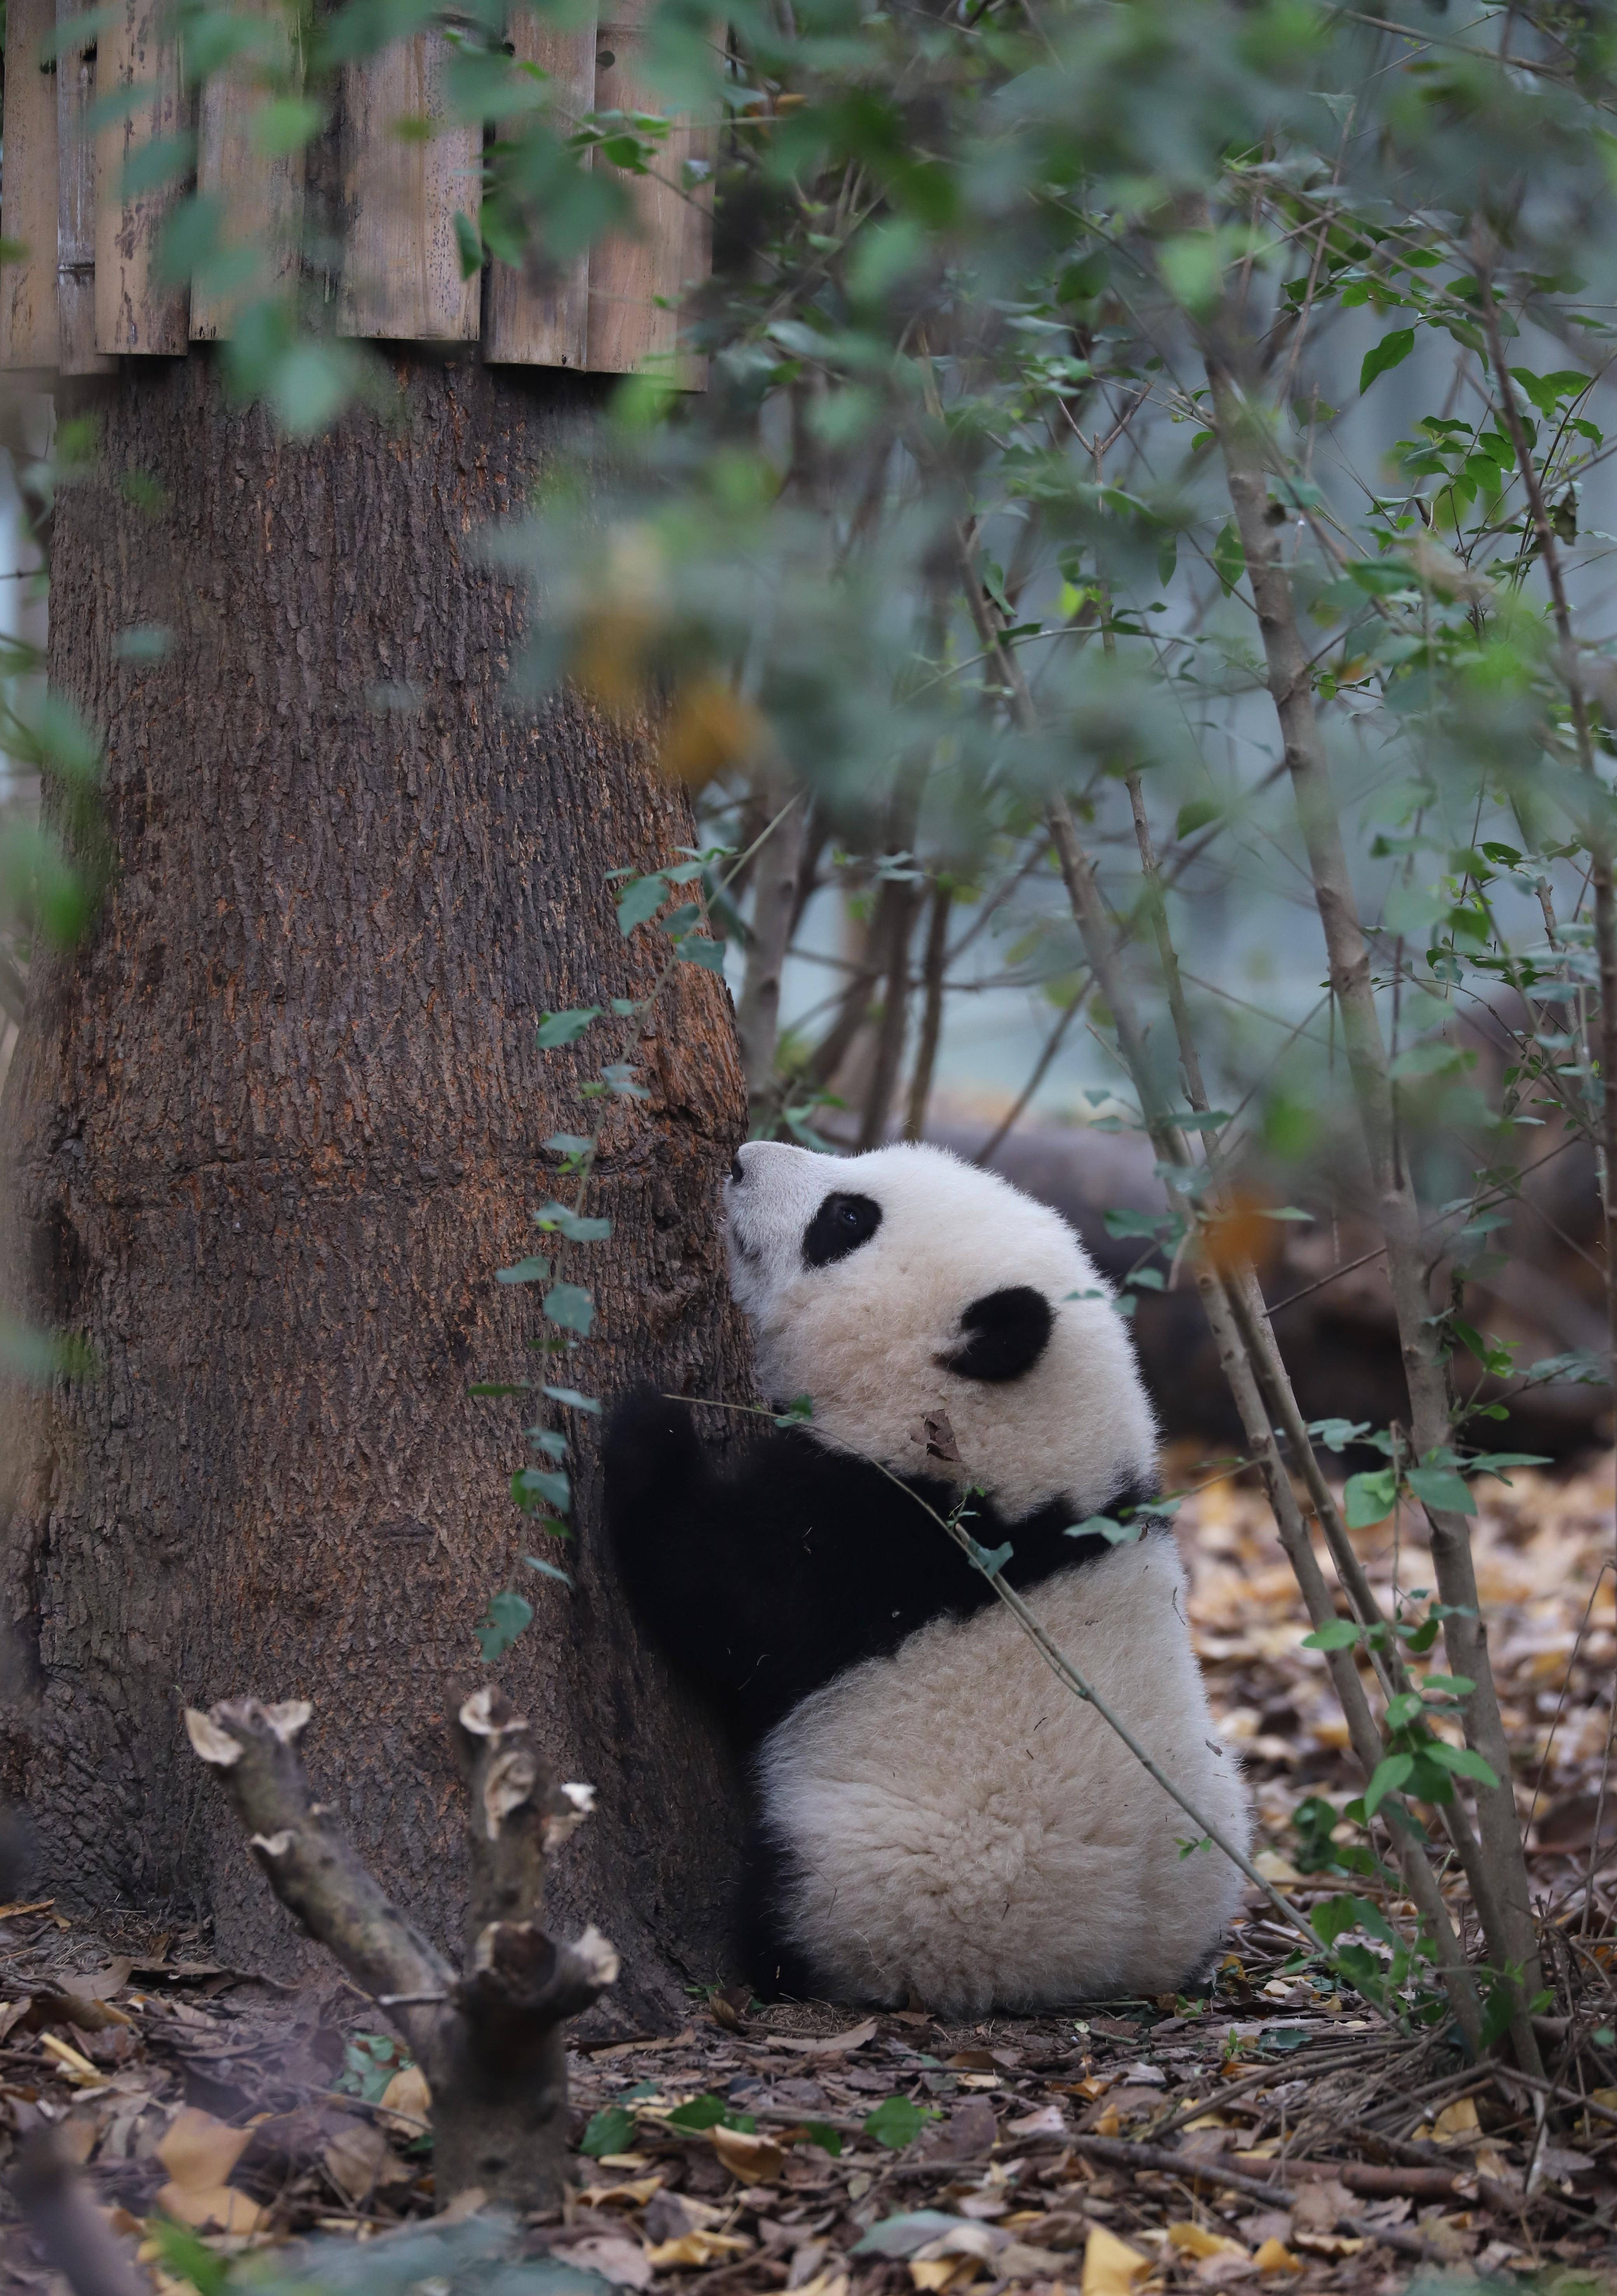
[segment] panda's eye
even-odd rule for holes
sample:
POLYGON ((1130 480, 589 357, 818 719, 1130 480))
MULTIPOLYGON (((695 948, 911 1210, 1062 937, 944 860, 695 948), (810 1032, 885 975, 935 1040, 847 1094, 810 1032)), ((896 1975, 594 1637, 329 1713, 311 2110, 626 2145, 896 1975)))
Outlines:
POLYGON ((805 1266, 813 1268, 826 1267, 857 1250, 876 1233, 882 1218, 881 1206, 866 1196, 836 1192, 825 1197, 802 1236, 802 1255, 805 1266))

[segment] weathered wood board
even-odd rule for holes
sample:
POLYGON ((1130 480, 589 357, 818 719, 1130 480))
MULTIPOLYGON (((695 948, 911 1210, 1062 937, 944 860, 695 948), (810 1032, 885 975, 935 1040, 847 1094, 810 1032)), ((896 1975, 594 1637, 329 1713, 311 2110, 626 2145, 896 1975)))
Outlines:
POLYGON ((42 45, 55 25, 55 0, 9 0, 5 29, 3 192, 0 195, 0 234, 21 244, 22 254, 0 266, 0 366, 9 369, 55 368, 58 357, 57 282, 57 94, 54 66, 42 62, 42 45))
POLYGON ((171 10, 165 0, 124 0, 117 23, 100 35, 95 71, 98 95, 122 87, 149 89, 127 119, 103 129, 96 139, 96 196, 94 294, 95 348, 103 354, 179 354, 189 346, 186 291, 160 283, 157 273, 158 239, 178 193, 172 184, 119 198, 124 164, 154 139, 176 136, 187 119, 171 10))
MULTIPOLYGON (((484 355, 488 361, 583 368, 588 365, 589 258, 587 253, 562 270, 546 275, 537 268, 532 275, 499 262, 490 270, 484 332, 484 355)), ((548 75, 558 127, 576 121, 595 108, 596 70, 596 27, 593 7, 587 20, 568 32, 551 29, 527 8, 514 11, 507 29, 515 60, 537 64, 548 75)))
MULTIPOLYGON (((706 134, 690 125, 675 125, 663 145, 654 177, 629 177, 638 232, 612 235, 591 248, 588 365, 594 371, 628 373, 654 363, 667 367, 677 343, 681 297, 687 283, 707 275, 711 261, 710 193, 686 190, 682 182, 685 161, 710 156, 706 134)), ((660 111, 664 101, 644 71, 644 29, 651 0, 602 0, 597 35, 595 103, 598 110, 660 111)), ((705 385, 705 362, 686 357, 669 369, 672 379, 692 389, 705 385)))
POLYGON ((250 248, 260 257, 254 276, 238 286, 218 290, 193 282, 189 331, 193 340, 227 338, 242 302, 297 280, 305 173, 303 151, 270 157, 259 148, 254 134, 256 119, 268 97, 254 79, 254 68, 275 58, 271 43, 285 45, 285 12, 272 0, 259 0, 255 10, 265 20, 266 48, 259 57, 246 60, 242 68, 211 75, 202 87, 198 104, 198 190, 224 201, 224 240, 227 248, 250 248))
POLYGON ((442 120, 448 45, 438 33, 423 32, 344 70, 344 181, 347 223, 341 327, 347 334, 389 340, 477 340, 480 323, 480 275, 462 278, 454 218, 458 209, 475 221, 480 208, 481 130, 474 124, 423 135, 410 126, 442 120))
MULTIPOLYGON (((57 102, 57 284, 60 371, 66 375, 107 371, 114 363, 97 354, 94 337, 95 159, 94 145, 84 129, 85 117, 94 97, 97 69, 95 46, 64 47, 58 55, 55 82, 57 102)), ((55 0, 58 32, 81 11, 76 0, 55 0)))

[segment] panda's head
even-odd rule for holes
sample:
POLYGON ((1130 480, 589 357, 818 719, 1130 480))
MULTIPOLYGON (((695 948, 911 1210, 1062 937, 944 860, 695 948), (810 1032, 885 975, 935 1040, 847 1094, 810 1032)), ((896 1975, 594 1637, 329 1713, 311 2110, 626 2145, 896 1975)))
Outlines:
POLYGON ((741 1148, 725 1192, 733 1292, 752 1324, 759 1386, 775 1399, 812 1396, 816 1435, 899 1472, 949 1474, 981 1487, 1008 1517, 1061 1496, 1086 1513, 1153 1473, 1156 1432, 1126 1330, 1110 1303, 1110 1293, 1067 1222, 997 1177, 933 1146, 900 1144, 846 1160, 779 1143, 751 1143, 741 1148), (928 1456, 923 1422, 941 1411, 954 1429, 962 1464, 952 1471, 928 1456))

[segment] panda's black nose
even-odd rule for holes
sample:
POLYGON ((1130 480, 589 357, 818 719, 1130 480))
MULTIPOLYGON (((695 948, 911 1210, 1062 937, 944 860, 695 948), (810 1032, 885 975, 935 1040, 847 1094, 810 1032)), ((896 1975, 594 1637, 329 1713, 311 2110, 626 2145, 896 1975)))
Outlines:
POLYGON ((745 1178, 744 1168, 738 1154, 732 1158, 731 1173, 731 1180, 739 1185, 745 1178))

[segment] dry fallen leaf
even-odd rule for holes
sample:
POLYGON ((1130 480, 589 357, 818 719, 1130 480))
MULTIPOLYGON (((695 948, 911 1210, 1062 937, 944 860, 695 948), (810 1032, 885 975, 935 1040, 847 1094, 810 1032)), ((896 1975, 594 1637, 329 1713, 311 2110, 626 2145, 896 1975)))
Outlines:
POLYGON ((642 2291, 650 2285, 653 2268, 640 2243, 616 2234, 593 2235, 570 2245, 564 2251, 567 2263, 590 2268, 618 2285, 642 2291))
POLYGON ((1098 2224, 1090 2230, 1085 2249, 1081 2289, 1082 2296, 1129 2296, 1137 2282, 1150 2269, 1150 2260, 1098 2224))
POLYGON ((829 2268, 820 2272, 811 2278, 799 2284, 794 2296, 849 2296, 850 2280, 846 2272, 829 2268))
POLYGON ((1353 2197, 1337 2178, 1327 2177, 1297 2186, 1289 2196, 1294 2229, 1300 2233, 1305 2228, 1320 2233, 1330 2233, 1341 2217, 1354 2212, 1353 2197))
POLYGON ((631 2207, 644 2206, 658 2190, 664 2180, 659 2173, 604 2186, 585 2186, 580 2188, 577 2196, 579 2204, 585 2206, 620 2204, 631 2207))
POLYGON ((226 2181, 251 2138, 251 2128, 234 2129, 199 2108, 186 2107, 178 2113, 156 2152, 170 2179, 155 2196, 159 2210, 196 2228, 212 2227, 233 2234, 256 2231, 265 2213, 245 2195, 230 2188, 226 2181))
POLYGON ((1248 2251, 1242 2243, 1189 2221, 1170 2222, 1167 2227, 1169 2242, 1176 2250, 1199 2259, 1232 2255, 1246 2258, 1248 2251))
POLYGON ((1058 2106, 1049 2103, 1007 2123, 1009 2134, 1025 2136, 1042 2135, 1062 2136, 1067 2132, 1067 2125, 1058 2106))
POLYGON ((1433 2140, 1441 2144, 1470 2142, 1480 2136, 1481 2129, 1474 2099, 1466 2096, 1446 2107, 1435 2116, 1432 2125, 1433 2140))
POLYGON ((912 2259, 908 2266, 913 2285, 928 2296, 939 2296, 939 2292, 958 2285, 963 2286, 976 2276, 981 2267, 981 2259, 972 2256, 948 2256, 927 2259, 912 2259))
POLYGON ((410 2180, 412 2171, 394 2152, 384 2132, 372 2123, 354 2120, 323 2147, 323 2163, 341 2192, 356 2208, 364 2205, 377 2187, 410 2180))
POLYGON ((379 2101, 379 2116, 382 2126, 391 2133, 408 2139, 421 2136, 431 2125, 431 2092, 424 2075, 417 2066, 410 2066, 391 2077, 379 2101))
POLYGON ((654 2245, 645 2251, 647 2262, 657 2270, 677 2267, 700 2267, 750 2253, 753 2244, 747 2237, 694 2229, 677 2238, 654 2245))
POLYGON ((785 2155, 782 2145, 767 2136, 734 2130, 718 2124, 708 2131, 711 2144, 726 2169, 742 2182, 767 2184, 778 2180, 784 2169, 785 2155))
POLYGON ((1282 2271, 1294 2273, 1301 2271, 1303 2267, 1300 2259, 1276 2237, 1269 2236, 1255 2251, 1253 2260, 1260 2273, 1268 2274, 1282 2271))
POLYGON ((828 2036, 797 2038, 783 2035, 771 2036, 771 2046, 808 2054, 825 2054, 855 2050, 876 2037, 879 2021, 873 2018, 841 2033, 828 2036))

